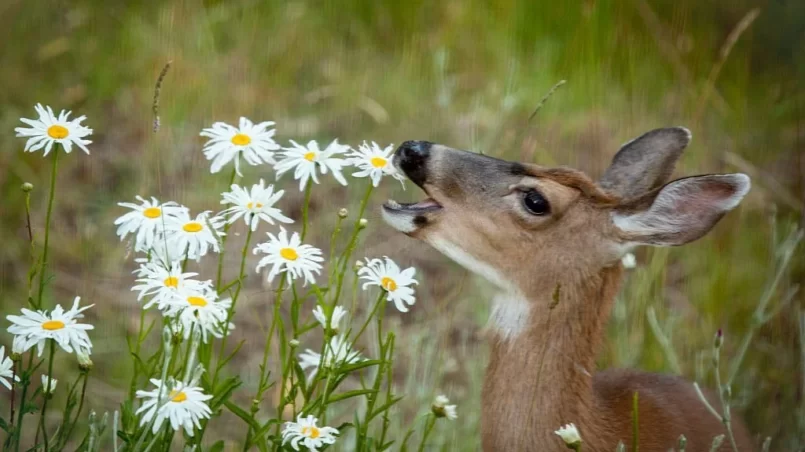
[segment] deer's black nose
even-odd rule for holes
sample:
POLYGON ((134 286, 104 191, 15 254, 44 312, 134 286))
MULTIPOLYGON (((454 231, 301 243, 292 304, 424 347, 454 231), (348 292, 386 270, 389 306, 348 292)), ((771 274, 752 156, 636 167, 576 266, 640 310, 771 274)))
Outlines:
POLYGON ((416 184, 421 186, 425 183, 427 171, 426 170, 426 163, 429 156, 432 143, 425 141, 406 141, 399 146, 395 153, 398 159, 397 163, 399 168, 416 184))

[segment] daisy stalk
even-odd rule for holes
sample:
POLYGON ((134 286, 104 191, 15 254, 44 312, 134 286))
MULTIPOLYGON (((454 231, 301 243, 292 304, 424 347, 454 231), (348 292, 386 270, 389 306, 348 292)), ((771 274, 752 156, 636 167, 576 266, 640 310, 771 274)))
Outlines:
MULTIPOLYGON (((44 450, 47 451, 49 439, 46 429, 46 418, 48 402, 52 396, 53 382, 54 378, 50 377, 47 381, 46 387, 43 388, 43 398, 44 398, 39 420, 39 424, 35 440, 35 444, 39 442, 38 438, 40 431, 43 435, 44 443, 44 450)), ((47 375, 52 376, 53 363, 55 352, 55 339, 49 339, 49 354, 47 375)))
MULTIPOLYGON (((218 259, 216 282, 216 291, 221 292, 221 286, 225 253, 225 247, 228 235, 229 228, 231 227, 231 223, 228 221, 230 214, 225 212, 224 217, 224 234, 219 238, 221 242, 221 248, 218 259)), ((234 184, 237 177, 237 170, 233 167, 227 187, 230 187, 234 184)), ((251 228, 249 228, 250 232, 251 228)))
MULTIPOLYGON (((162 337, 162 346, 164 354, 160 381, 165 382, 167 378, 169 368, 172 357, 172 351, 173 347, 172 340, 172 334, 169 327, 167 326, 163 328, 162 337)), ((142 450, 141 448, 146 437, 147 437, 158 417, 155 415, 151 420, 146 428, 141 433, 133 449, 134 451, 142 450)), ((157 401, 157 406, 161 406, 166 394, 164 383, 160 388, 157 401)), ((154 442, 159 436, 154 434, 154 438, 148 447, 149 450, 152 447, 154 442)))
POLYGON ((304 197, 304 201, 302 209, 302 225, 301 240, 304 240, 306 236, 308 225, 308 214, 310 201, 312 190, 313 181, 308 179, 305 189, 304 197))
POLYGON ((428 437, 432 431, 435 425, 436 419, 437 419, 435 415, 431 413, 432 414, 428 414, 428 417, 426 425, 420 445, 417 452, 424 452, 426 443, 428 437))
POLYGON ((59 143, 54 143, 54 151, 52 159, 52 164, 48 203, 45 222, 44 243, 42 258, 40 265, 40 274, 38 292, 34 308, 39 310, 42 306, 42 299, 46 282, 46 277, 45 272, 47 263, 49 247, 50 225, 55 195, 56 178, 58 169, 59 143))
POLYGON ((357 244, 358 237, 360 232, 363 228, 360 224, 371 194, 374 188, 371 182, 369 182, 365 193, 360 205, 358 214, 353 227, 353 232, 346 248, 339 258, 336 289, 332 305, 338 304, 343 284, 344 277, 346 272, 346 267, 357 244))

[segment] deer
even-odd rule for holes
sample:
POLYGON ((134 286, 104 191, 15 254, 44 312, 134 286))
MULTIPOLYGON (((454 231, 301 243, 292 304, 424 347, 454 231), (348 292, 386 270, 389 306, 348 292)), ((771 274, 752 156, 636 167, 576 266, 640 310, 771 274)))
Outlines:
MULTIPOLYGON (((631 450, 633 397, 637 393, 639 451, 667 451, 676 447, 679 436, 685 434, 688 451, 709 451, 715 436, 726 433, 725 426, 700 401, 692 384, 681 377, 623 369, 595 371, 596 359, 623 272, 621 257, 637 246, 678 246, 697 240, 709 232, 727 212, 736 207, 750 189, 750 178, 744 174, 709 174, 668 181, 692 134, 682 126, 652 130, 624 144, 597 182, 580 170, 507 161, 426 141, 405 141, 394 152, 391 163, 426 193, 427 199, 415 203, 385 202, 382 207, 383 220, 393 228, 432 247, 471 272, 487 280, 497 291, 492 301, 487 337, 491 348, 481 395, 481 446, 484 451, 559 451, 567 447, 554 430, 568 423, 575 423, 582 438, 584 451, 614 452, 621 441, 631 450)), ((754 446, 745 424, 733 415, 733 436, 740 451, 752 451, 754 446)), ((710 392, 706 393, 712 405, 719 406, 710 392)), ((727 440, 720 450, 731 450, 727 440)))

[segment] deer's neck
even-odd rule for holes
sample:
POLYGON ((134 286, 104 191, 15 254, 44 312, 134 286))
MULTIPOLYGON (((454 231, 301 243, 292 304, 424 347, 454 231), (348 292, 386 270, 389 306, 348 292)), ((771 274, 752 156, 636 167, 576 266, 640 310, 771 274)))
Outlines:
POLYGON ((487 371, 483 391, 483 450, 562 450, 564 444, 553 432, 562 425, 572 422, 579 426, 585 438, 607 437, 606 407, 600 405, 593 392, 592 379, 597 354, 621 275, 620 266, 603 269, 598 275, 582 275, 565 274, 543 284, 526 296, 503 295, 496 302, 491 320, 493 331, 490 363, 487 371))

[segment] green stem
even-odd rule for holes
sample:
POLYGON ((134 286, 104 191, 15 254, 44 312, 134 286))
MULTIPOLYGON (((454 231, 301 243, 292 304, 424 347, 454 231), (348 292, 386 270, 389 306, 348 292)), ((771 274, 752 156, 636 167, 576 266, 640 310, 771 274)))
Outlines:
POLYGON ((731 424, 730 403, 724 398, 725 389, 722 385, 720 374, 720 346, 716 346, 714 352, 714 358, 713 360, 716 384, 719 394, 719 399, 722 406, 722 414, 721 418, 726 430, 729 441, 734 452, 738 452, 737 445, 734 436, 731 424))
POLYGON ((30 352, 27 366, 24 372, 23 385, 20 401, 20 408, 17 421, 17 427, 14 432, 14 436, 15 452, 19 452, 20 444, 20 440, 22 429, 24 416, 27 411, 23 409, 28 388, 30 385, 30 376, 33 363, 33 352, 30 352))
MULTIPOLYGON (((228 213, 225 217, 224 234, 220 237, 221 243, 221 249, 218 257, 217 272, 216 282, 215 286, 217 290, 220 288, 223 270, 224 259, 225 253, 225 246, 228 235, 227 233, 231 225, 228 220, 228 213)), ((234 167, 231 173, 229 184, 228 183, 227 189, 229 189, 236 179, 237 173, 234 167)))
POLYGON ((425 449, 426 440, 435 426, 436 419, 436 415, 430 415, 428 421, 426 428, 424 431, 422 439, 419 447, 417 452, 423 452, 425 449))
POLYGON ((64 437, 64 442, 68 441, 77 423, 83 408, 84 404, 86 390, 88 381, 88 377, 87 373, 83 372, 81 374, 83 378, 81 393, 78 409, 74 420, 69 429, 64 437))
POLYGON ((304 202, 302 210, 302 214, 303 218, 302 221, 302 225, 301 240, 304 241, 307 232, 308 226, 309 205, 312 191, 312 180, 309 180, 305 188, 304 202))
POLYGON ((247 234, 246 241, 242 250, 241 256, 241 260, 237 283, 237 287, 234 295, 232 299, 232 303, 228 311, 226 321, 223 326, 223 337, 219 348, 218 359, 218 364, 214 372, 212 382, 212 388, 216 388, 219 372, 222 366, 221 364, 224 358, 224 354, 227 341, 229 335, 228 332, 229 325, 234 315, 236 304, 239 298, 243 285, 243 281, 245 277, 245 266, 248 254, 249 245, 254 231, 250 227, 247 234))
POLYGON ((40 429, 43 435, 44 443, 44 450, 47 451, 49 439, 47 434, 46 425, 47 408, 49 399, 53 397, 51 393, 53 377, 52 378, 53 363, 55 351, 55 340, 50 338, 49 348, 48 369, 47 374, 48 378, 46 387, 43 389, 45 390, 44 399, 40 416, 39 424, 40 428, 37 433, 37 439, 38 437, 40 429))
POLYGON ((42 259, 40 266, 40 275, 38 293, 36 301, 36 309, 41 309, 42 303, 42 299, 46 282, 46 276, 45 272, 47 264, 49 248, 50 229, 50 225, 55 194, 56 179, 58 166, 59 145, 54 143, 52 168, 49 192, 49 198, 46 216, 45 225, 44 245, 42 259))
MULTIPOLYGON (((136 341, 135 353, 139 358, 143 336, 143 330, 145 322, 145 309, 141 309, 140 312, 139 326, 136 341)), ((136 390, 137 380, 139 372, 138 366, 135 360, 132 376, 130 383, 129 392, 129 400, 133 400, 136 390)))
POLYGON ((334 296, 333 306, 337 304, 339 300, 347 265, 357 243, 357 241, 361 228, 359 225, 360 220, 364 212, 373 189, 373 185, 369 182, 367 190, 361 202, 358 215, 354 224, 354 230, 346 249, 339 259, 340 267, 338 274, 336 292, 334 296))
POLYGON ((638 413, 638 393, 636 390, 633 394, 633 403, 632 432, 633 436, 632 441, 632 452, 638 452, 639 442, 639 436, 638 413))

